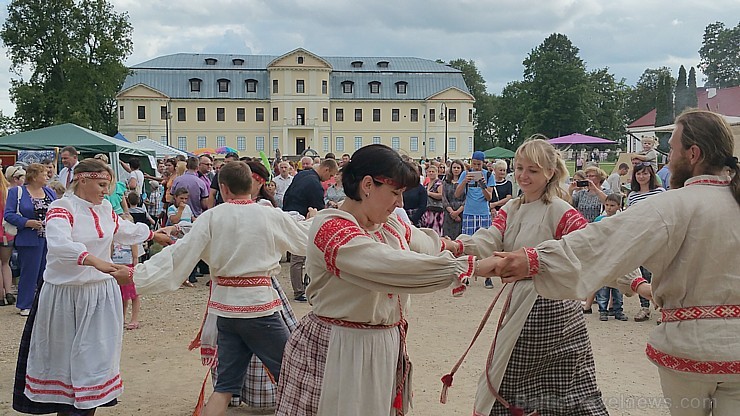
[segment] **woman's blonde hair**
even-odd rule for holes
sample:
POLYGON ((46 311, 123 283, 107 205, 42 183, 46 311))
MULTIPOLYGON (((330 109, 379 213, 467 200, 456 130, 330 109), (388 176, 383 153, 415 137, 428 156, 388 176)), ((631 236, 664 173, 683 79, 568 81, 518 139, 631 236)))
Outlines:
MULTIPOLYGON (((96 173, 107 172, 111 178, 110 185, 111 183, 111 191, 114 184, 114 173, 111 167, 107 164, 98 159, 92 158, 88 158, 79 162, 74 169, 74 175, 82 173, 96 173)), ((69 190, 74 193, 76 192, 79 181, 75 180, 69 185, 69 190)))
POLYGON ((186 162, 182 161, 178 161, 176 165, 176 167, 175 172, 176 176, 181 176, 185 173, 187 165, 186 162))
POLYGON ((47 169, 45 165, 38 163, 32 163, 27 167, 26 172, 26 182, 32 182, 40 176, 46 177, 47 169))
POLYGON ((587 175, 590 171, 594 173, 599 177, 600 181, 600 183, 602 183, 606 180, 608 176, 605 171, 600 168, 596 166, 589 166, 584 169, 584 173, 587 175))
POLYGON ((540 134, 536 134, 527 139, 517 150, 515 154, 515 160, 527 159, 542 169, 544 174, 550 177, 541 198, 543 202, 547 204, 553 201, 556 197, 567 201, 569 198, 566 193, 561 187, 561 183, 568 177, 568 171, 565 163, 560 154, 551 144, 546 141, 546 137, 540 134))
POLYGON ((7 197, 8 190, 10 186, 10 184, 4 175, 0 175, 0 200, 5 204, 7 197))

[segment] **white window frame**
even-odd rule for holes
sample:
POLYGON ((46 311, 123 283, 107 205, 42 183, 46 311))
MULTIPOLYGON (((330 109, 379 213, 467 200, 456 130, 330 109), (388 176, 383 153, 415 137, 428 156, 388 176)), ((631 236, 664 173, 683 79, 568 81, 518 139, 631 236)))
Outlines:
POLYGON ((436 141, 434 137, 430 137, 429 139, 428 137, 428 147, 430 152, 436 152, 436 141))
POLYGON ((372 139, 372 143, 375 144, 380 144, 381 142, 381 137, 379 136, 374 136, 372 139))
POLYGON ((197 149, 204 148, 207 146, 207 137, 205 136, 198 136, 197 139, 197 149))
POLYGON ((400 150, 400 137, 392 137, 391 140, 391 147, 392 149, 397 151, 400 150))
POLYGON ((323 144, 323 151, 325 152, 329 152, 330 146, 329 137, 327 136, 323 136, 322 140, 323 144))
POLYGON ((468 141, 469 153, 471 153, 471 155, 474 150, 474 140, 472 136, 470 136, 468 137, 468 141))
POLYGON ((257 136, 255 142, 256 147, 256 151, 264 151, 265 149, 265 137, 263 136, 257 136))
POLYGON ((273 151, 279 148, 279 137, 275 136, 273 136, 272 139, 272 143, 273 147, 272 149, 273 151))
POLYGON ((183 151, 187 151, 187 137, 185 136, 178 136, 178 141, 177 146, 178 144, 178 149, 183 151))
POLYGON ((137 141, 141 141, 146 139, 149 138, 145 135, 138 135, 137 137, 137 141))
POLYGON ((246 137, 242 136, 237 136, 237 150, 240 151, 245 151, 246 149, 246 137))
POLYGON ((169 145, 168 140, 168 136, 164 135, 165 136, 160 136, 160 143, 164 145, 169 145))
POLYGON ((412 136, 411 138, 410 136, 410 143, 409 147, 411 152, 418 152, 419 150, 419 138, 417 137, 412 136))
POLYGON ((342 136, 337 136, 335 142, 336 151, 339 152, 343 152, 344 150, 344 137, 342 136))
POLYGON ((456 138, 454 137, 448 137, 448 148, 449 152, 457 152, 457 147, 456 138))
POLYGON ((224 136, 217 136, 217 147, 225 147, 226 145, 226 137, 224 136))
POLYGON ((363 137, 361 136, 355 136, 354 139, 354 144, 355 150, 359 150, 363 145, 363 137))

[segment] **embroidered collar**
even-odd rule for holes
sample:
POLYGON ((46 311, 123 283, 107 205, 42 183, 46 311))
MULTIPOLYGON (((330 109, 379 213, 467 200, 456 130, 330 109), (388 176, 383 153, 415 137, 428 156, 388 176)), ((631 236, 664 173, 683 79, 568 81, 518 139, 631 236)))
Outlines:
POLYGON ((704 185, 725 186, 729 186, 732 178, 725 176, 704 175, 700 175, 691 178, 685 181, 684 186, 697 185, 704 185))
POLYGON ((245 205, 254 203, 254 201, 250 199, 233 199, 226 202, 228 203, 240 205, 245 205))

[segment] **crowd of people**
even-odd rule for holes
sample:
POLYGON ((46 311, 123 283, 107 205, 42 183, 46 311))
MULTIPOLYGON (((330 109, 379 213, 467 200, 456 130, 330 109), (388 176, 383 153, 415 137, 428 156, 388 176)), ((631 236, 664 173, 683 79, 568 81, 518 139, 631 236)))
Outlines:
MULTIPOLYGON (((738 266, 733 255, 740 239, 736 218, 740 201, 740 166, 733 154, 734 140, 725 121, 710 111, 689 111, 680 116, 670 142, 669 183, 659 175, 653 141, 610 176, 595 162, 570 175, 560 152, 538 135, 522 143, 512 160, 487 160, 482 152, 473 152, 468 160, 414 161, 383 145, 367 145, 351 155, 301 158, 297 164, 277 157, 272 164, 230 153, 221 160, 205 155, 159 160, 153 176, 142 172, 137 158, 120 163, 127 174, 117 180, 105 154, 81 160, 73 147, 61 149, 62 170, 57 174, 52 162, 8 167, 0 181, 3 222, 1 254, 2 304, 15 304, 26 321, 18 357, 13 400, 14 409, 30 414, 93 415, 98 407, 114 406, 123 389, 119 369, 123 330, 139 328, 139 294, 168 292, 199 283, 198 278, 207 275, 210 287, 201 329, 189 347, 198 348, 211 373, 213 392, 202 411, 205 416, 223 415, 230 404, 275 408, 276 415, 405 415, 412 404, 411 363, 405 344, 411 295, 443 290, 462 297, 478 275, 489 290, 498 276, 503 281, 484 321, 501 295, 506 299, 476 393, 473 415, 608 415, 598 384, 584 317, 597 302, 600 320, 626 321, 622 294, 641 296, 637 322, 650 320, 651 303, 662 311, 647 348, 647 357, 658 366, 662 385, 673 416, 730 415, 740 401, 740 371, 737 367, 738 266), (277 278, 287 255, 294 302, 310 302, 311 312, 298 321, 277 278), (9 262, 13 248, 18 252, 21 274, 14 297, 9 262), (721 220, 701 214, 704 200, 716 201, 721 220), (701 406, 690 409, 679 405, 685 397, 700 399, 701 406), (125 320, 129 302, 132 308, 131 320, 125 320)), ((445 392, 462 360, 442 379, 445 392)))

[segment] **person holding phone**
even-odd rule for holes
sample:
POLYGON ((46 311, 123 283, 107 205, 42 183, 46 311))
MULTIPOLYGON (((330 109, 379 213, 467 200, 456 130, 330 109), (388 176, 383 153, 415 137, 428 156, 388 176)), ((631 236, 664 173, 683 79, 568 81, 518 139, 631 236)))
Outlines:
POLYGON ((458 185, 455 191, 455 197, 459 198, 465 195, 465 206, 462 219, 462 234, 472 235, 480 228, 488 228, 491 224, 491 216, 488 204, 492 197, 493 188, 495 180, 487 171, 483 171, 485 157, 484 153, 480 151, 475 151, 472 156, 469 170, 463 171, 458 181, 458 185))

